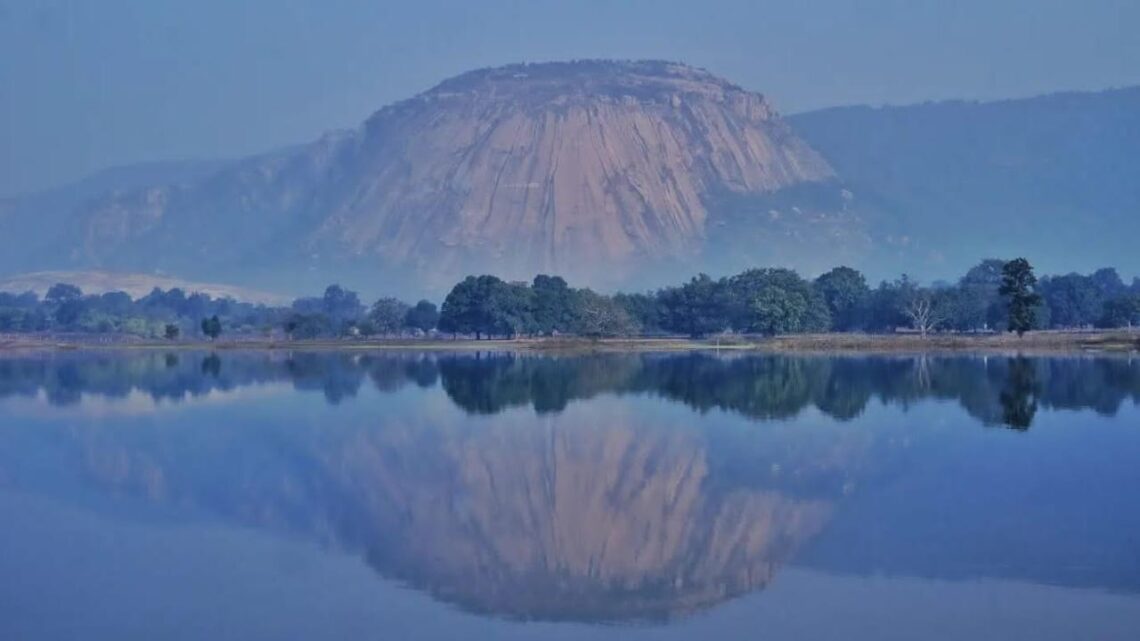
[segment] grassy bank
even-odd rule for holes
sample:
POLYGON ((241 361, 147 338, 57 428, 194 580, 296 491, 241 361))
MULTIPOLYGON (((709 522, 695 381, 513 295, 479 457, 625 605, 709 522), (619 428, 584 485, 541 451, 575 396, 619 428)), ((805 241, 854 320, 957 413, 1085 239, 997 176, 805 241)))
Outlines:
POLYGON ((677 351, 700 350, 788 352, 922 352, 937 351, 1026 352, 1104 351, 1127 352, 1140 350, 1140 332, 1109 331, 1097 332, 1072 332, 1051 331, 1029 333, 1022 337, 1011 334, 992 335, 934 334, 924 337, 914 334, 803 334, 772 337, 722 336, 703 339, 669 338, 632 338, 595 340, 571 338, 526 338, 511 340, 384 339, 305 340, 290 341, 256 338, 210 341, 162 341, 120 337, 114 340, 75 339, 66 336, 0 335, 0 351, 16 351, 40 349, 196 349, 219 350, 252 349, 288 350, 484 350, 564 352, 603 351, 677 351))

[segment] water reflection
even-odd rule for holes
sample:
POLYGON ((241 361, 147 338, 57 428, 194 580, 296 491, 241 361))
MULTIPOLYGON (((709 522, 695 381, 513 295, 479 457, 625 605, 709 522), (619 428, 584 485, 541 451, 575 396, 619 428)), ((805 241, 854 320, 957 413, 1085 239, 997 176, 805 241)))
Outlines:
POLYGON ((954 400, 984 424, 1028 430, 1040 405, 1049 409, 1087 409, 1113 416, 1125 400, 1140 400, 1140 362, 1127 358, 930 357, 822 357, 607 354, 572 357, 533 356, 513 354, 396 354, 382 355, 305 352, 286 354, 56 354, 46 357, 0 358, 0 397, 43 393, 52 405, 76 404, 85 393, 120 399, 132 391, 144 392, 156 400, 180 401, 213 391, 271 382, 288 382, 300 391, 320 391, 331 405, 355 396, 366 380, 381 392, 393 392, 409 384, 427 388, 440 384, 450 401, 473 415, 493 415, 513 407, 530 407, 539 414, 562 412, 572 402, 607 394, 646 394, 673 400, 700 411, 722 410, 761 420, 789 419, 812 407, 840 421, 858 417, 872 401, 905 408, 923 399, 954 400))
POLYGON ((924 399, 951 401, 979 423, 1027 430, 1043 410, 1084 409, 1110 416, 1140 398, 1140 366, 1123 359, 934 357, 820 358, 639 354, 556 357, 497 354, 258 353, 66 354, 0 359, 0 397, 44 398, 53 406, 81 407, 90 395, 124 399, 143 392, 158 402, 194 409, 194 397, 270 383, 285 383, 317 404, 302 411, 267 400, 231 410, 219 428, 192 412, 166 414, 143 429, 124 429, 124 421, 72 420, 11 423, 0 429, 0 472, 8 485, 95 506, 91 491, 185 514, 207 514, 226 523, 309 539, 362 556, 378 573, 471 611, 509 618, 592 621, 667 620, 764 587, 809 545, 805 563, 831 571, 869 572, 886 566, 899 573, 962 577, 1005 577, 1140 590, 1140 568, 1130 540, 1137 516, 1080 492, 1098 484, 1127 486, 1136 474, 1119 467, 1074 468, 1081 484, 1050 469, 1016 464, 1033 445, 1032 435, 1006 435, 1013 449, 976 448, 959 424, 940 431, 926 425, 945 404, 919 404, 924 399), (878 406, 894 419, 916 411, 925 429, 897 419, 850 425, 878 406), (925 475, 947 464, 946 451, 974 466, 967 471, 925 475), (1000 546, 1012 540, 1021 557, 1000 546), (1085 529, 1057 538, 1074 524, 1085 529), (1023 504, 1018 491, 1038 498, 1023 504), (946 506, 962 510, 949 520, 946 506))
POLYGON ((1013 429, 1024 430, 1029 428, 1037 411, 1038 404, 1039 388, 1035 367, 1028 358, 1018 357, 1009 361, 1009 367, 1006 382, 999 396, 999 400, 1002 406, 1002 422, 1013 429))

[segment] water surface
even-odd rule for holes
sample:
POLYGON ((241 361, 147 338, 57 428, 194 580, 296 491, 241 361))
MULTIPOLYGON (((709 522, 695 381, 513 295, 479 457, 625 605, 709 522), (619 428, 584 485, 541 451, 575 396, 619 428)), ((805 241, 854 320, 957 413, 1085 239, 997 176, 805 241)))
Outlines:
POLYGON ((0 356, 0 639, 141 639, 478 638, 499 639, 754 638, 839 639, 1135 639, 1140 626, 1140 363, 1125 357, 820 357, 617 354, 565 357, 484 353, 79 353, 0 356))

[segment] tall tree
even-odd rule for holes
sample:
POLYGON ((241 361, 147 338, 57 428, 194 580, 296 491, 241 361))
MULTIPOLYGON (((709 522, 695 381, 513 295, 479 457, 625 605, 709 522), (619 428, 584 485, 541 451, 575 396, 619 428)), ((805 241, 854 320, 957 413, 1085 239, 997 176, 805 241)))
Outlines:
POLYGON ((930 332, 936 330, 945 320, 945 307, 942 303, 943 299, 935 291, 928 288, 916 287, 904 294, 902 312, 910 321, 912 327, 924 337, 930 332))
POLYGON ((1106 298, 1101 287, 1092 276, 1072 273, 1068 274, 1043 278, 1038 289, 1051 312, 1051 323, 1058 327, 1082 327, 1090 325, 1099 320, 1106 298))
POLYGON ((683 333, 695 338, 726 329, 730 326, 725 303, 723 282, 714 280, 702 273, 680 287, 673 287, 662 290, 658 296, 662 310, 664 327, 671 331, 683 333))
POLYGON ((862 328, 867 301, 870 295, 870 290, 862 273, 849 267, 840 266, 816 278, 814 285, 829 309, 833 329, 837 331, 851 331, 862 328))
POLYGON ((1098 322, 1098 326, 1105 328, 1115 328, 1126 327, 1130 329, 1140 321, 1140 295, 1123 294, 1105 302, 1101 319, 1098 322))
POLYGON ((726 287, 732 326, 739 331, 769 334, 821 331, 826 331, 831 324, 830 313, 826 302, 820 291, 790 269, 751 269, 729 278, 726 287))
POLYGON ((202 319, 201 324, 201 330, 203 334, 213 340, 217 338, 222 332, 222 325, 218 315, 214 315, 209 318, 202 319))
POLYGON ((514 334, 525 319, 525 297, 521 296, 517 288, 492 275, 469 276, 454 286, 445 299, 441 309, 439 326, 442 331, 475 335, 477 340, 485 335, 500 334, 514 334))
POLYGON ((971 330, 999 328, 1007 324, 1006 307, 999 293, 1002 280, 1002 272, 1006 261, 999 259, 986 259, 973 267, 958 281, 958 290, 948 322, 955 330, 971 330))
POLYGON ((44 300, 48 302, 57 303, 57 304, 73 300, 77 300, 81 298, 83 294, 80 288, 71 284, 61 283, 56 283, 50 287, 46 293, 44 300))
POLYGON ((1036 308, 1041 302, 1041 297, 1035 290, 1037 279, 1029 262, 1023 258, 1017 258, 1006 263, 1003 268, 1002 281, 999 292, 1008 301, 1008 328, 1021 336, 1036 325, 1036 308))
POLYGON ((364 306, 360 301, 357 293, 343 288, 339 285, 334 284, 326 288, 321 300, 321 309, 329 318, 339 331, 344 332, 359 321, 364 314, 364 306))
POLYGON ((545 335, 552 335, 556 332, 569 332, 575 321, 575 308, 574 292, 569 287, 564 279, 558 276, 549 276, 541 273, 534 278, 531 287, 533 294, 533 318, 535 332, 545 335))
POLYGON ((404 323, 406 327, 426 332, 436 328, 439 322, 440 314, 435 304, 427 300, 420 300, 415 306, 408 310, 405 316, 404 323))
POLYGON ((368 315, 368 320, 373 331, 378 334, 387 335, 398 334, 404 326, 405 319, 410 308, 407 304, 395 298, 388 297, 377 300, 372 306, 368 315))
POLYGON ((636 324, 642 334, 662 333, 663 329, 662 324, 662 314, 657 295, 650 293, 635 293, 631 294, 619 293, 614 296, 614 301, 622 307, 636 324))
POLYGON ((870 295, 867 307, 867 328, 877 331, 892 331, 899 327, 907 326, 910 320, 901 312, 904 305, 903 296, 910 282, 908 278, 904 275, 902 279, 894 282, 881 281, 879 285, 870 295))

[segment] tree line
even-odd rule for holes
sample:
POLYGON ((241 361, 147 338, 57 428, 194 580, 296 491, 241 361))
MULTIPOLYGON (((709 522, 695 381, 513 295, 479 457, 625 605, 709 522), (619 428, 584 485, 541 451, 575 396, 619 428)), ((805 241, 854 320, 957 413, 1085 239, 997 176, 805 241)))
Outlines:
POLYGON ((1070 274, 1037 279, 1028 261, 989 259, 973 267, 957 281, 923 285, 906 275, 871 287, 862 273, 849 267, 838 267, 810 280, 787 268, 757 268, 719 279, 701 273, 684 283, 647 292, 606 295, 587 288, 573 288, 560 276, 539 275, 529 282, 510 282, 491 275, 468 276, 453 287, 439 307, 427 299, 412 304, 387 296, 365 306, 357 292, 331 284, 321 296, 297 298, 290 306, 255 305, 176 289, 154 291, 135 300, 123 291, 86 295, 76 286, 60 282, 49 289, 42 299, 34 293, 0 293, 0 332, 72 332, 122 334, 174 340, 198 336, 214 339, 222 335, 259 335, 301 339, 441 334, 474 338, 565 335, 598 338, 606 337, 684 335, 696 338, 724 332, 767 335, 815 332, 999 332, 1054 328, 1129 327, 1140 322, 1140 278, 1126 286, 1114 268, 1101 269, 1087 275, 1070 274))
POLYGON ((166 290, 157 287, 145 296, 134 298, 125 292, 115 291, 98 294, 85 294, 77 285, 58 283, 49 288, 42 298, 33 292, 13 293, 0 292, 0 332, 61 332, 95 334, 115 334, 172 339, 192 335, 219 335, 224 331, 243 333, 261 332, 279 323, 281 310, 273 307, 237 301, 231 298, 214 298, 204 293, 188 293, 178 288, 166 290))
POLYGON ((469 276, 455 286, 442 304, 439 331, 481 337, 549 336, 563 334, 598 337, 638 335, 684 335, 696 338, 724 332, 769 335, 816 332, 892 332, 902 329, 926 334, 935 331, 976 332, 1024 332, 1035 329, 1093 327, 1128 327, 1140 322, 1140 278, 1127 287, 1114 269, 1103 269, 1087 276, 1075 274, 1037 279, 1029 262, 1021 258, 1009 261, 993 259, 980 262, 955 283, 939 282, 924 286, 906 275, 871 287, 862 273, 849 267, 837 267, 810 281, 792 270, 779 268, 751 269, 719 280, 702 273, 679 285, 643 293, 620 293, 610 296, 571 287, 560 277, 539 275, 531 283, 506 282, 493 276, 469 276))

